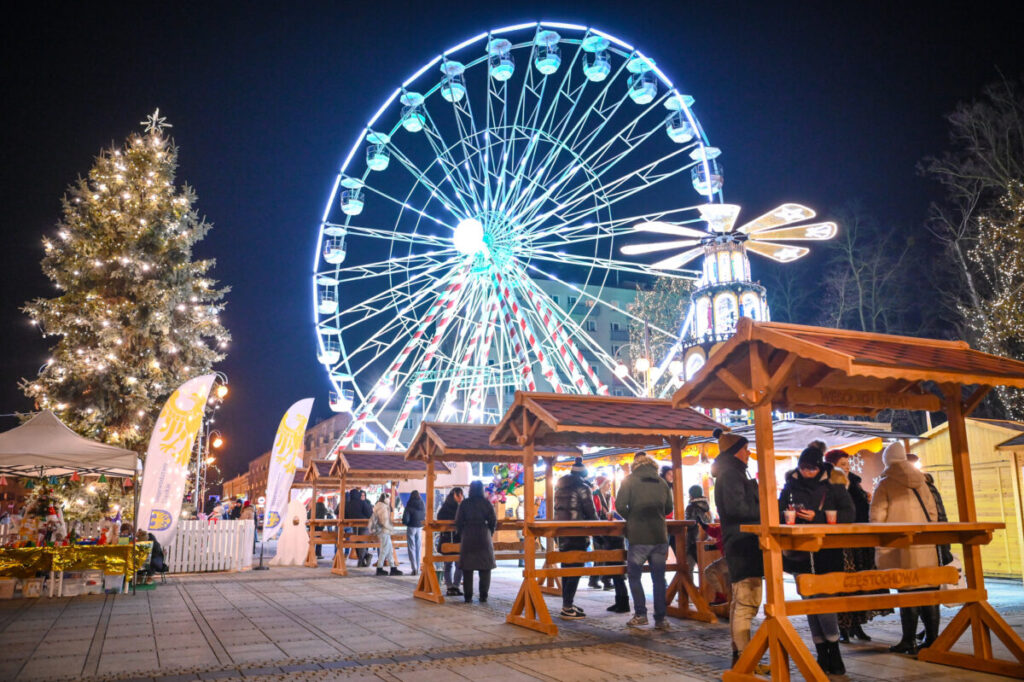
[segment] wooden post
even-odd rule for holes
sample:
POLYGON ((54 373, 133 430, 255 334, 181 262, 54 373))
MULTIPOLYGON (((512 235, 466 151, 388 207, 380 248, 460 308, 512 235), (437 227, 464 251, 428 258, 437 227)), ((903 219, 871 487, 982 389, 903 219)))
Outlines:
POLYGON ((339 491, 338 522, 335 546, 335 553, 331 570, 331 574, 342 575, 347 575, 347 549, 345 539, 346 534, 344 529, 346 498, 345 492, 346 482, 346 477, 345 473, 341 473, 339 480, 339 491))
POLYGON ((426 488, 426 520, 424 525, 423 550, 423 556, 420 569, 420 574, 414 593, 414 597, 440 604, 445 602, 436 572, 433 552, 434 546, 433 537, 435 482, 436 473, 434 459, 432 454, 428 454, 427 459, 426 488))
POLYGON ((317 562, 315 552, 316 545, 314 540, 316 533, 316 502, 318 490, 315 477, 312 484, 312 496, 310 500, 309 517, 310 521, 307 524, 309 539, 309 543, 306 564, 307 567, 317 567, 317 562))
MULTIPOLYGON (((554 466, 556 458, 552 456, 543 458, 546 466, 545 481, 545 506, 546 510, 545 521, 553 520, 554 491, 554 466)), ((539 586, 543 594, 561 595, 561 578, 553 576, 540 579, 539 586)), ((552 538, 545 538, 546 546, 544 568, 556 568, 547 560, 547 554, 553 551, 552 543, 556 540, 552 538)), ((524 531, 524 546, 526 543, 526 537, 524 531)))

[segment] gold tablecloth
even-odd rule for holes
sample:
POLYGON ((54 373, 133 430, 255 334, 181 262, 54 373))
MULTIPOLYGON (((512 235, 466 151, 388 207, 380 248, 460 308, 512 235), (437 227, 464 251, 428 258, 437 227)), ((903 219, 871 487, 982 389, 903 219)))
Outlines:
POLYGON ((28 578, 36 576, 37 572, 62 571, 100 570, 110 574, 121 573, 132 574, 147 563, 152 542, 138 542, 135 546, 134 557, 132 553, 132 545, 74 545, 54 547, 14 548, 0 548, 0 576, 7 577, 28 578))

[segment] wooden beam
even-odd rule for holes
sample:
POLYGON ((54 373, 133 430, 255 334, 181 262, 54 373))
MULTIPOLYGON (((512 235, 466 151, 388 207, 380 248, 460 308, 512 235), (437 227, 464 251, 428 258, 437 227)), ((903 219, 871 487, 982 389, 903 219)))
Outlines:
POLYGON ((833 410, 840 408, 851 408, 858 409, 869 408, 875 410, 886 409, 938 411, 942 410, 942 403, 938 396, 930 394, 907 394, 868 390, 794 387, 788 387, 785 392, 785 401, 787 405, 819 406, 833 410))
POLYGON ((781 386, 789 377, 799 356, 792 352, 788 353, 779 366, 771 375, 767 383, 764 394, 763 399, 774 400, 776 394, 781 386))
POLYGON ((963 404, 963 413, 965 417, 970 415, 980 404, 988 394, 992 387, 990 386, 978 386, 963 404))
POLYGON ((721 381, 728 386, 745 405, 752 406, 756 403, 754 390, 747 386, 730 371, 726 367, 722 366, 717 369, 716 374, 721 381))

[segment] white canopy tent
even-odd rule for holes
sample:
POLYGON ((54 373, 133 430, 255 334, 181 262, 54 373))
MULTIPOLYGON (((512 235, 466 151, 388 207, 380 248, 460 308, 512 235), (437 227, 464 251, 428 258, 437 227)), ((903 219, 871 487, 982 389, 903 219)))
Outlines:
POLYGON ((130 477, 135 476, 138 459, 137 454, 133 451, 97 442, 78 435, 68 427, 49 409, 38 413, 26 423, 0 434, 0 473, 14 475, 37 476, 60 476, 75 472, 130 477))

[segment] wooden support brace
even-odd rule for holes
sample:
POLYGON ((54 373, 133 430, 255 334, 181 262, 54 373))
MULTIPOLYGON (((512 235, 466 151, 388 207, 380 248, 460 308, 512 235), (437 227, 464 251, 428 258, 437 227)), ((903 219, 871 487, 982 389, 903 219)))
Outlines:
POLYGON ((986 600, 965 604, 930 647, 919 652, 918 659, 925 661, 1016 678, 1024 680, 1024 642, 986 600), (993 658, 991 643, 991 633, 996 635, 1017 661, 1009 661, 993 658), (969 628, 971 632, 974 646, 973 655, 951 651, 954 645, 969 628))

